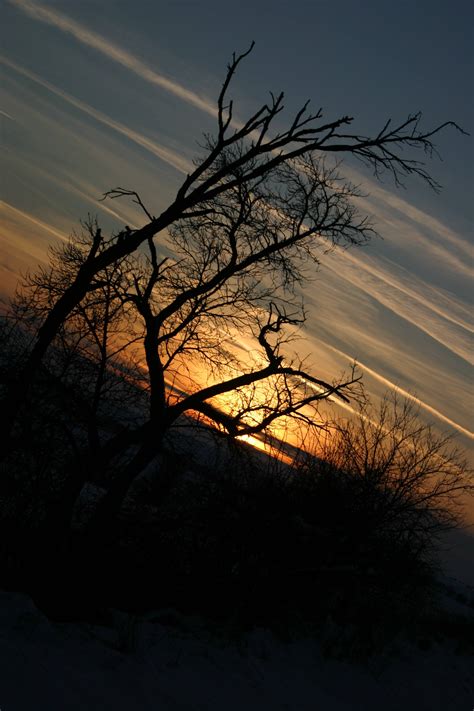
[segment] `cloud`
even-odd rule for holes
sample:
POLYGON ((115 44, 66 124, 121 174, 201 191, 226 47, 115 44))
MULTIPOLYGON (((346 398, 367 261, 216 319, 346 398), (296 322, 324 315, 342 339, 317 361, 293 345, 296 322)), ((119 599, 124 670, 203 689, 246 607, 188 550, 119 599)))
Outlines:
MULTIPOLYGON (((106 213, 112 217, 118 222, 120 226, 127 224, 134 229, 138 229, 141 225, 140 218, 141 214, 140 210, 130 203, 120 202, 120 207, 114 203, 115 209, 110 206, 110 201, 106 202, 98 199, 99 192, 99 188, 94 189, 89 182, 81 180, 78 175, 74 175, 64 169, 60 172, 52 173, 44 170, 38 166, 33 166, 30 164, 26 166, 30 174, 37 176, 43 183, 47 181, 51 183, 59 190, 64 190, 68 193, 78 197, 82 200, 93 205, 95 209, 106 213)), ((15 163, 25 165, 24 159, 17 155, 15 163)), ((67 224, 67 231, 70 232, 74 228, 74 224, 67 224)), ((55 216, 55 220, 58 220, 58 216, 55 216)))
POLYGON ((50 25, 72 36, 80 42, 94 49, 104 55, 110 60, 119 64, 136 74, 142 79, 167 91, 187 103, 212 116, 216 116, 216 108, 214 103, 192 91, 175 81, 164 76, 154 70, 144 62, 129 52, 109 41, 103 36, 91 30, 78 22, 55 10, 44 6, 31 0, 7 0, 13 5, 32 18, 50 25))
MULTIPOLYGON (((358 200, 358 204, 366 206, 368 210, 378 212, 380 211, 383 216, 396 215, 406 224, 415 225, 423 231, 429 231, 432 236, 446 248, 453 249, 472 262, 473 251, 471 242, 465 239, 444 223, 432 215, 417 207, 412 203, 400 196, 400 190, 386 190, 376 178, 371 178, 365 174, 363 175, 353 166, 344 164, 344 174, 356 185, 364 184, 364 196, 358 200)), ((391 218, 389 222, 398 227, 399 221, 393 222, 391 218)), ((400 239, 404 238, 404 233, 400 233, 400 239)))
POLYGON ((67 235, 48 224, 26 212, 19 209, 0 199, 0 209, 8 215, 8 212, 12 216, 33 224, 48 233, 49 235, 59 239, 65 242, 69 241, 67 235))
POLYGON ((455 317, 443 306, 444 302, 455 304, 457 300, 438 293, 437 290, 426 285, 413 274, 407 274, 408 285, 393 273, 398 266, 391 264, 391 273, 384 269, 379 260, 369 258, 365 254, 363 259, 352 252, 339 251, 326 257, 326 266, 351 284, 356 286, 376 300, 386 308, 424 332, 470 364, 473 360, 472 326, 463 320, 455 317))
MULTIPOLYGON (((450 426, 460 433, 468 437, 469 439, 474 440, 474 433, 461 425, 409 391, 401 387, 377 371, 358 360, 357 363, 359 367, 385 386, 415 403, 424 410, 450 426)), ((349 362, 353 362, 353 358, 346 353, 326 342, 324 342, 323 346, 349 362)))
MULTIPOLYGON (((163 89, 189 104, 214 117, 216 113, 215 103, 201 96, 174 80, 168 78, 156 71, 136 56, 66 15, 32 0, 7 0, 13 5, 32 18, 50 25, 61 31, 71 35, 80 42, 92 48, 136 74, 144 80, 163 89)), ((415 235, 411 232, 411 239, 415 237, 420 244, 456 269, 471 274, 465 262, 466 259, 472 259, 472 249, 469 245, 439 220, 417 208, 397 195, 382 188, 374 181, 370 181, 371 208, 377 200, 385 206, 393 209, 420 226, 431 230, 442 239, 443 244, 438 244, 419 232, 415 235), (460 258, 445 248, 447 244, 461 253, 460 258)), ((125 127, 75 99, 75 105, 82 108, 97 119, 112 127, 126 135, 141 145, 149 144, 152 151, 157 150, 149 140, 125 127)), ((352 169, 355 181, 359 182, 361 177, 359 172, 352 169)), ((183 158, 178 156, 175 167, 179 165, 187 172, 182 164, 183 158)), ((169 151, 161 147, 157 148, 161 151, 169 151)), ((161 156, 166 160, 163 152, 161 156)), ((364 176, 364 183, 368 182, 364 176)))
POLYGON ((103 222, 103 229, 114 229, 119 225, 127 224, 132 227, 140 227, 146 218, 131 200, 98 201, 105 191, 120 183, 135 188, 152 213, 159 214, 172 200, 175 194, 176 180, 181 181, 182 177, 166 163, 137 148, 136 143, 128 141, 119 133, 89 119, 83 112, 69 111, 68 104, 60 104, 53 93, 38 90, 37 86, 12 70, 6 88, 7 110, 18 118, 17 132, 5 135, 4 169, 10 176, 4 197, 10 203, 27 211, 68 234, 77 226, 79 218, 91 213, 104 212, 114 219, 112 223, 108 218, 103 222))
POLYGON ((76 108, 90 116, 99 122, 119 133, 167 163, 180 172, 186 174, 192 169, 192 163, 177 153, 151 140, 121 123, 116 121, 82 101, 61 90, 32 72, 24 68, 12 61, 4 57, 0 56, 0 62, 46 89, 76 108))
POLYGON ((378 184, 371 180, 370 192, 371 198, 377 198, 387 205, 398 211, 404 218, 408 218, 421 226, 428 229, 439 237, 444 243, 457 250, 466 258, 472 260, 472 245, 468 243, 438 219, 416 207, 396 194, 388 191, 384 189, 378 184))
MULTIPOLYGON (((406 388, 417 382, 422 390, 419 401, 427 411, 464 433, 469 431, 456 421, 460 418, 465 426, 469 421, 464 413, 465 404, 459 402, 468 388, 464 359, 469 361, 472 352, 467 336, 472 331, 466 304, 448 292, 417 277, 440 283, 444 273, 455 275, 447 285, 457 289, 457 278, 470 274, 468 259, 471 253, 466 240, 438 220, 364 177, 371 196, 360 204, 386 221, 387 255, 401 249, 401 262, 409 265, 409 271, 386 258, 367 252, 327 256, 328 271, 332 270, 330 296, 341 289, 333 305, 316 304, 330 288, 325 286, 313 293, 315 319, 307 324, 307 334, 323 332, 323 337, 346 351, 361 354, 366 372, 385 385, 391 385, 399 378, 406 388), (321 310, 332 317, 321 322, 328 329, 321 328, 316 318, 321 310), (453 391, 445 397, 448 386, 453 391), (401 323, 393 314, 405 320, 401 323)), ((93 194, 98 178, 87 164, 102 161, 100 175, 108 187, 109 173, 120 174, 123 166, 132 173, 133 183, 142 172, 144 177, 135 187, 149 191, 154 200, 167 200, 165 181, 156 196, 151 192, 145 157, 134 148, 139 146, 182 173, 188 172, 190 164, 181 155, 133 130, 9 60, 4 63, 90 118, 133 142, 121 155, 114 151, 119 144, 122 149, 125 143, 116 139, 91 148, 93 135, 100 133, 94 126, 83 132, 62 127, 56 116, 54 153, 50 147, 50 165, 41 164, 61 185, 61 178, 65 178, 62 188, 87 201, 95 202, 93 194), (57 145, 68 148, 68 164, 57 145)), ((215 116, 214 104, 178 83, 165 77, 137 57, 60 12, 32 0, 9 0, 12 4, 30 17, 53 26, 150 83, 209 115, 215 116)), ((41 212, 44 222, 18 210, 31 234, 48 226, 49 215, 41 212)), ((132 216, 124 218, 123 208, 117 203, 105 205, 97 206, 133 226, 132 216)), ((40 163, 42 156, 39 152, 30 158, 40 163)), ((14 116, 27 116, 7 107, 14 116)), ((328 370, 335 364, 328 359, 328 370)), ((160 165, 160 172, 170 172, 160 165)), ((354 173, 359 183, 362 175, 354 173)), ((87 124, 81 115, 82 128, 87 124)))
POLYGON ((34 262, 44 264, 47 260, 48 247, 51 243, 51 238, 66 240, 65 235, 50 225, 15 207, 4 201, 0 201, 0 251, 1 255, 0 270, 0 293, 4 299, 9 298, 14 292, 21 274, 27 271, 34 262))

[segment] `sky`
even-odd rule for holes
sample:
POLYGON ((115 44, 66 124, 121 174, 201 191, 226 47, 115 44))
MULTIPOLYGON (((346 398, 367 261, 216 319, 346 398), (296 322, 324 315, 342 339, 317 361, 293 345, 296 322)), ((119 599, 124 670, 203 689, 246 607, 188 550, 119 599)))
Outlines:
MULTIPOLYGON (((289 117, 307 100, 329 120, 349 113, 359 134, 378 131, 390 117, 399 122, 415 111, 423 111, 423 125, 429 128, 452 119, 470 133, 474 131, 473 81, 474 11, 471 2, 342 1, 338 2, 263 0, 225 4, 212 0, 191 1, 63 0, 45 3, 28 0, 1 0, 1 29, 2 217, 0 232, 0 299, 13 292, 19 274, 47 259, 47 246, 68 236, 88 213, 97 214, 105 229, 143 224, 140 212, 130 202, 98 202, 104 192, 118 185, 137 190, 154 215, 160 213, 173 197, 199 148, 202 133, 215 130, 215 103, 232 51, 245 51, 253 39, 257 46, 240 68, 231 90, 237 116, 243 118, 267 100, 268 92, 284 91, 289 117)), ((342 171, 361 186, 366 196, 358 204, 372 216, 381 236, 366 246, 323 256, 319 272, 304 290, 308 319, 296 348, 318 377, 333 379, 356 359, 369 392, 377 399, 389 387, 417 401, 422 417, 440 429, 454 433, 468 453, 473 454, 472 310, 473 138, 446 129, 435 139, 440 154, 427 167, 443 188, 439 195, 414 178, 398 190, 387 177, 380 183, 361 164, 348 161, 342 171)))

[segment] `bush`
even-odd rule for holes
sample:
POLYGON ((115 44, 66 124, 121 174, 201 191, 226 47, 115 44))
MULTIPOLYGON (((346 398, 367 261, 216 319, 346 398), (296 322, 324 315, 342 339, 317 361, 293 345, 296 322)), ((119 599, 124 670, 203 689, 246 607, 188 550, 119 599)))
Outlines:
POLYGON ((166 575, 180 574, 208 612, 225 616, 239 614, 246 623, 272 624, 285 618, 322 625, 329 616, 339 624, 356 628, 369 639, 368 646, 413 626, 430 607, 437 568, 436 547, 442 533, 460 522, 462 496, 472 492, 472 474, 447 437, 437 437, 429 426, 422 425, 412 404, 385 399, 377 416, 365 407, 356 421, 341 423, 335 428, 331 442, 293 469, 279 465, 265 474, 256 459, 245 459, 234 453, 233 467, 208 471, 183 484, 161 513, 162 557, 170 562, 166 575))

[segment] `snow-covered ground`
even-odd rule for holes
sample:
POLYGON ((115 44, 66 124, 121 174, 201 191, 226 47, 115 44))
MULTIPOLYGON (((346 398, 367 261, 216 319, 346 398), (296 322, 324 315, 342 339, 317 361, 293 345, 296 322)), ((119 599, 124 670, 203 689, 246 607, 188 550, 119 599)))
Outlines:
POLYGON ((140 618, 112 611, 107 627, 82 623, 53 623, 44 616, 27 596, 9 592, 0 592, 0 711, 150 710, 243 711, 287 710, 292 711, 354 711, 361 710, 471 711, 474 703, 474 658, 456 654, 448 641, 424 651, 407 644, 364 665, 330 660, 322 656, 320 645, 312 640, 281 642, 266 630, 256 630, 237 641, 218 639, 197 619, 186 618, 173 611, 152 613, 140 618))

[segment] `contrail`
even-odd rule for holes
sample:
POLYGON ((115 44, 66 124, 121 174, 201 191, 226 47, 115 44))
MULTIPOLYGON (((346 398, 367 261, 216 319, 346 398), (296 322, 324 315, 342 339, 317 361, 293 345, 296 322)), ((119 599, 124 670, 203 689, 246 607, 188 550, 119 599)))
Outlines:
MULTIPOLYGON (((70 35, 83 44, 90 47, 131 71, 144 80, 165 90, 194 107, 213 117, 217 116, 215 103, 191 90, 174 80, 168 78, 153 69, 147 64, 131 53, 66 15, 32 0, 7 0, 14 6, 32 18, 52 26, 70 35)), ((440 221, 415 207, 410 203, 382 188, 371 180, 371 197, 378 198, 414 221, 436 231, 444 239, 463 252, 468 259, 473 258, 470 246, 456 235, 440 221)), ((441 256, 454 261, 455 257, 445 250, 441 256)), ((462 269, 465 265, 458 260, 455 266, 462 269)), ((360 176, 357 171, 353 170, 358 182, 360 176)), ((239 122, 233 121, 233 125, 239 126, 239 122)), ((424 240, 423 235, 419 235, 419 239, 424 240)))
POLYGON ((0 207, 2 207, 6 210, 9 210, 36 225, 63 241, 67 243, 68 239, 67 236, 63 233, 54 228, 50 225, 42 221, 26 212, 14 207, 8 203, 0 199, 0 207))
POLYGON ((83 44, 92 48, 131 71, 144 80, 169 92, 178 98, 208 114, 214 117, 216 113, 215 105, 209 100, 186 88, 177 82, 166 77, 154 70, 144 62, 129 52, 111 42, 101 35, 89 29, 80 23, 53 9, 44 6, 32 0, 7 0, 13 5, 32 18, 53 26, 70 35, 83 44))
MULTIPOLYGON (((362 259, 352 252, 338 250, 336 253, 344 259, 354 264, 358 270, 362 269, 388 285, 396 289, 425 306, 439 316, 451 322, 455 325, 471 333, 474 333, 474 328, 463 319, 457 317, 429 298, 422 281, 414 274, 397 264, 393 265, 400 271, 402 269, 407 275, 407 279, 412 286, 408 286, 398 278, 395 274, 388 271, 380 264, 380 258, 362 259)), ((437 290, 435 287, 428 287, 432 292, 437 290)))
POLYGON ((82 101, 74 97, 45 80, 29 70, 24 68, 12 61, 0 55, 0 62, 22 75, 28 78, 54 94, 58 96, 68 103, 90 116, 96 120, 126 137, 173 167, 181 173, 186 174, 193 168, 192 163, 173 151, 160 145, 121 123, 116 121, 82 101))
MULTIPOLYGON (((397 385, 357 359, 357 365, 367 372, 377 380, 404 397, 414 402, 422 408, 439 419, 445 422, 458 431, 474 440, 474 433, 448 417, 413 394, 397 385)), ((352 362, 355 361, 349 355, 324 341, 321 341, 325 346, 352 362)))
MULTIPOLYGON (((472 364, 472 343, 471 336, 473 329, 469 324, 453 316, 434 302, 428 295, 424 296, 407 286, 395 276, 386 272, 377 262, 364 260, 354 254, 341 251, 334 254, 334 262, 330 255, 325 266, 334 273, 360 289, 397 315, 424 332, 468 363, 472 364)), ((416 284, 417 276, 411 275, 412 281, 416 284)))

